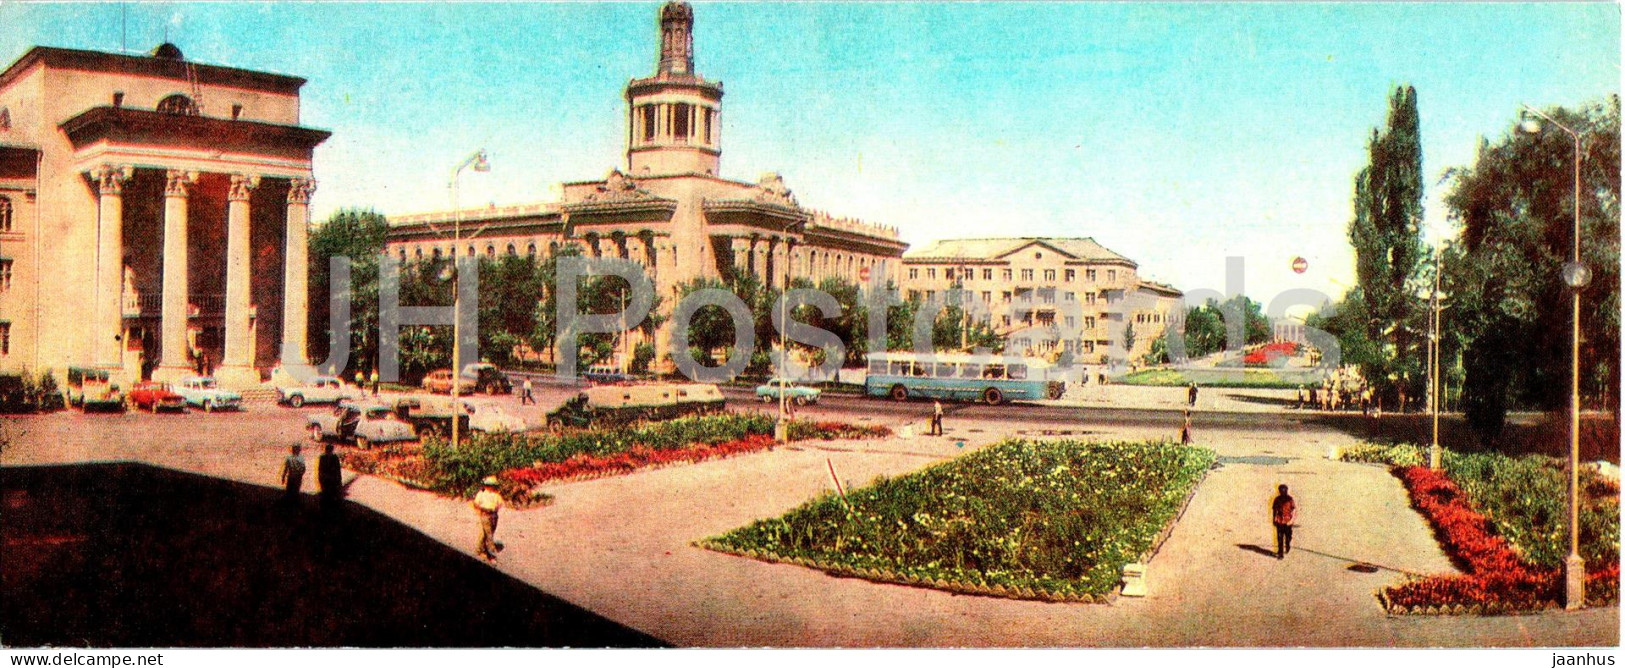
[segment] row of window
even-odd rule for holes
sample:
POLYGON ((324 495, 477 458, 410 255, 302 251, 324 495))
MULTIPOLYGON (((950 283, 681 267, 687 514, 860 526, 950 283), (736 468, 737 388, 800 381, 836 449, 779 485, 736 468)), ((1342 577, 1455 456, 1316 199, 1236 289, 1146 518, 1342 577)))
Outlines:
MULTIPOLYGON (((943 278, 950 281, 959 280, 964 281, 976 279, 977 269, 948 267, 942 270, 943 278)), ((1077 269, 1064 269, 1059 274, 1063 282, 1073 282, 1077 280, 1077 269)), ((1020 281, 1035 281, 1036 270, 1029 268, 1019 269, 1020 281)), ((1007 282, 1015 280, 1017 270, 1010 268, 999 269, 1002 280, 1007 282)), ((1055 282, 1058 276, 1058 269, 1044 269, 1042 275, 1044 281, 1055 282)), ((1084 269, 1084 280, 1091 282, 1098 281, 1097 269, 1084 269)), ((991 268, 981 268, 981 279, 987 281, 993 280, 995 270, 991 268)), ((938 268, 926 267, 925 272, 926 280, 937 280, 938 268)), ((908 277, 912 280, 918 280, 920 276, 920 268, 910 267, 908 277)), ((1106 272, 1107 282, 1115 282, 1117 278, 1117 271, 1109 268, 1106 272)))
MULTIPOLYGON (((1029 289, 1020 289, 1013 291, 1007 290, 1001 291, 999 303, 1010 303, 1014 299, 1027 303, 1034 303, 1033 291, 1029 289)), ((1050 304, 1056 303, 1057 291, 1053 288, 1037 289, 1037 303, 1050 304)), ((1083 303, 1093 305, 1099 302, 1110 302, 1104 291, 1099 293, 1093 292, 1083 293, 1083 303)), ((1071 291, 1061 293, 1065 303, 1073 303, 1077 301, 1078 293, 1071 291)), ((993 304, 993 291, 982 291, 980 295, 982 304, 993 304)), ((933 301, 937 298, 938 290, 924 290, 923 294, 926 301, 933 301)), ((920 290, 911 289, 906 293, 910 300, 917 298, 922 294, 920 290)), ((952 291, 943 291, 943 296, 948 297, 952 291)))

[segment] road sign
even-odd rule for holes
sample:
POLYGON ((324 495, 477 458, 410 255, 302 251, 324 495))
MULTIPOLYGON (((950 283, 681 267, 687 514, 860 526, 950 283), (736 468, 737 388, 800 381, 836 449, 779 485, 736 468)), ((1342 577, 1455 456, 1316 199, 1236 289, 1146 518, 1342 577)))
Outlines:
POLYGON ((1308 268, 1308 261, 1304 258, 1300 256, 1295 258, 1292 262, 1292 269, 1295 273, 1302 274, 1306 272, 1308 268))

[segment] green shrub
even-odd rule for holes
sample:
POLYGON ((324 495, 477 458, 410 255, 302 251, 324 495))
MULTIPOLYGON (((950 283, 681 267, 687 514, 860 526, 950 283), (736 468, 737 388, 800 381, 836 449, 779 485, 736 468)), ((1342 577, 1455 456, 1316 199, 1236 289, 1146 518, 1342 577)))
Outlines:
POLYGON ((1339 457, 1342 461, 1385 464, 1399 467, 1427 465, 1428 457, 1424 450, 1418 446, 1410 444, 1391 444, 1364 442, 1341 449, 1339 457))

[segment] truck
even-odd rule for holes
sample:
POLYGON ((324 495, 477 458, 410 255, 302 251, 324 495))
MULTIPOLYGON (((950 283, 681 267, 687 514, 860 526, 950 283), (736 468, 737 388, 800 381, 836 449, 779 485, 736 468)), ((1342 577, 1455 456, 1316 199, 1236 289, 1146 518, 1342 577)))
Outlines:
POLYGON ((605 386, 588 388, 546 415, 549 429, 558 430, 566 427, 587 428, 601 428, 625 425, 640 420, 662 420, 685 416, 718 413, 725 410, 725 399, 716 385, 695 383, 659 383, 653 384, 622 386, 605 386))

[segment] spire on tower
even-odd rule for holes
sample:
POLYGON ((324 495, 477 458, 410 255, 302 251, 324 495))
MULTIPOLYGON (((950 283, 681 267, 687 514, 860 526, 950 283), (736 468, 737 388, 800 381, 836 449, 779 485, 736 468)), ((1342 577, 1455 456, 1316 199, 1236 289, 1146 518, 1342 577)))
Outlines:
POLYGON ((685 2, 675 0, 663 6, 659 15, 661 38, 657 73, 686 74, 694 74, 693 42, 692 37, 693 15, 691 6, 685 2))

